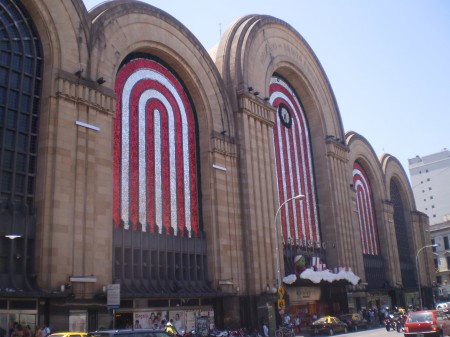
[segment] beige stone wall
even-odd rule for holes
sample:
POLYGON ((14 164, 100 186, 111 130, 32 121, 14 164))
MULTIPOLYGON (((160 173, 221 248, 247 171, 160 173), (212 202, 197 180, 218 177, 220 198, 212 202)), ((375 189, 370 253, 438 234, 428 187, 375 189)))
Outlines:
POLYGON ((244 246, 244 257, 245 283, 244 293, 257 294, 265 291, 267 286, 276 283, 277 277, 274 268, 276 264, 274 258, 276 244, 272 225, 267 225, 273 223, 275 211, 273 207, 276 194, 274 188, 275 166, 270 164, 274 162, 273 153, 273 136, 272 131, 274 120, 273 109, 259 99, 254 99, 253 95, 243 92, 238 95, 240 109, 236 116, 236 124, 239 125, 237 135, 239 161, 240 199, 242 214, 242 239, 244 246))
MULTIPOLYGON (((416 265, 416 254, 423 246, 431 244, 430 234, 426 230, 429 228, 428 217, 422 213, 416 211, 413 193, 404 169, 396 158, 388 154, 384 154, 380 159, 381 164, 385 180, 385 189, 389 194, 391 181, 395 181, 398 184, 400 191, 405 213, 404 215, 407 226, 407 239, 410 244, 411 261, 416 265)), ((432 260, 432 254, 431 249, 427 248, 419 254, 419 276, 421 284, 431 287, 431 282, 435 280, 435 269, 432 260)), ((395 228, 393 234, 395 238, 395 228)))
MULTIPOLYGON (((273 148, 266 146, 271 155, 260 157, 260 151, 265 148, 257 145, 264 137, 267 127, 262 128, 256 117, 260 98, 268 97, 269 79, 275 73, 279 74, 290 83, 302 102, 310 128, 322 238, 327 244, 327 261, 330 266, 350 266, 364 281, 365 276, 356 206, 355 193, 353 188, 352 169, 355 160, 360 160, 368 171, 373 191, 382 255, 387 262, 387 276, 390 284, 401 284, 401 279, 392 208, 388 183, 393 170, 402 188, 408 214, 415 209, 412 193, 404 171, 390 163, 388 172, 366 140, 355 133, 350 133, 345 136, 337 105, 324 71, 307 44, 289 25, 274 18, 265 16, 248 16, 239 20, 226 31, 215 53, 217 66, 224 79, 236 117, 237 139, 240 162, 240 176, 245 182, 241 187, 241 199, 244 206, 243 225, 273 235, 273 222, 271 218, 279 204, 277 197, 259 193, 261 185, 269 183, 273 187, 266 189, 276 191, 275 175, 263 174, 253 169, 270 163, 263 162, 265 158, 273 158, 273 148), (259 210, 269 204, 267 215, 262 222, 258 216, 259 210), (253 98, 254 104, 240 105, 242 96, 253 98), (258 97, 252 96, 249 87, 260 93, 258 97)), ((273 243, 260 248, 266 253, 255 259, 250 249, 249 255, 254 262, 247 267, 261 276, 251 276, 256 286, 249 293, 259 292, 258 285, 263 284, 264 272, 258 272, 260 263, 271 265, 269 252, 273 250, 273 243)), ((419 228, 411 228, 408 239, 416 241, 415 236, 424 232, 419 228)), ((255 235, 250 238, 251 246, 260 244, 255 235)), ((272 260, 274 268, 276 263, 272 260)))
MULTIPOLYGON (((386 272, 388 282, 393 285, 401 283, 400 264, 398 255, 395 228, 393 221, 393 209, 389 193, 385 188, 384 181, 384 177, 380 162, 371 146, 365 138, 354 132, 348 132, 346 135, 346 141, 350 148, 350 156, 349 161, 348 174, 351 176, 353 165, 356 161, 360 162, 363 166, 370 180, 371 187, 373 194, 376 221, 377 225, 381 252, 385 262, 386 272)), ((360 230, 358 220, 356 217, 354 221, 355 229, 359 237, 360 230)), ((359 275, 364 275, 364 266, 361 261, 358 268, 359 275)), ((361 241, 358 238, 359 246, 361 241)))
POLYGON ((279 205, 274 169, 273 122, 268 123, 263 121, 273 118, 268 115, 260 116, 261 106, 269 113, 275 113, 263 98, 268 97, 269 81, 275 72, 288 81, 299 96, 308 120, 315 170, 317 191, 323 240, 327 245, 327 259, 333 266, 354 264, 355 258, 350 252, 354 247, 351 193, 347 173, 348 149, 344 142, 343 131, 337 106, 326 76, 314 54, 299 34, 286 24, 272 17, 260 16, 249 16, 243 18, 230 27, 224 35, 215 54, 216 64, 224 79, 236 117, 237 141, 239 149, 240 177, 244 183, 241 186, 241 202, 243 206, 243 226, 253 235, 245 237, 248 243, 248 261, 249 293, 257 293, 263 291, 267 281, 276 280, 276 257, 273 253, 275 245, 274 216, 279 205), (259 240, 258 233, 264 233, 272 239, 264 241, 259 240), (325 141, 327 135, 332 135, 340 140, 331 142, 325 141), (253 95, 249 90, 249 86, 259 92, 258 96, 253 95))
POLYGON ((57 289, 72 275, 97 275, 97 284, 77 284, 72 287, 76 296, 90 298, 104 285, 112 282, 112 193, 113 129, 115 113, 115 98, 114 91, 115 75, 123 59, 132 52, 145 52, 160 58, 177 72, 192 98, 198 118, 203 206, 203 219, 208 242, 210 281, 216 287, 219 280, 235 278, 235 286, 229 291, 235 291, 243 274, 242 238, 237 173, 237 150, 234 141, 234 126, 222 81, 209 56, 201 45, 181 24, 150 5, 120 1, 102 6, 89 15, 80 0, 26 2, 26 6, 36 21, 44 49, 45 60, 40 133, 37 195, 38 217, 38 256, 39 282, 45 289, 57 289), (99 131, 76 125, 76 120, 99 127, 99 131), (100 86, 95 80, 101 76, 107 81, 100 86), (226 173, 213 168, 213 164, 225 167, 226 173), (81 77, 74 73, 82 68, 81 77))
MULTIPOLYGON (((286 23, 269 16, 249 16, 236 21, 222 37, 213 61, 197 40, 183 25, 156 8, 140 2, 120 1, 104 4, 88 14, 81 0, 23 0, 24 4, 35 22, 43 45, 44 65, 37 186, 38 229, 37 256, 40 283, 44 288, 56 289, 72 275, 96 275, 98 283, 74 285, 76 297, 90 298, 112 279, 112 199, 113 129, 115 114, 115 77, 121 63, 131 52, 142 52, 156 56, 176 71, 190 95, 198 117, 202 196, 203 221, 208 242, 208 266, 212 287, 218 287, 221 280, 232 280, 221 290, 232 293, 249 294, 260 294, 277 280, 275 247, 274 216, 279 204, 276 192, 273 139, 274 110, 265 99, 268 95, 270 77, 277 73, 286 79, 300 97, 309 125, 322 236, 327 245, 328 266, 350 266, 363 278, 364 274, 351 172, 354 160, 363 160, 370 174, 383 255, 389 261, 388 270, 390 282, 399 281, 399 264, 395 246, 395 230, 392 223, 392 206, 389 201, 389 181, 396 178, 403 188, 408 221, 412 223, 409 238, 418 248, 428 241, 422 230, 428 220, 417 213, 407 177, 396 160, 389 156, 377 159, 367 141, 355 134, 345 136, 340 114, 331 86, 319 61, 304 39, 286 23), (77 125, 77 121, 96 126, 99 131, 77 125), (260 93, 257 97, 248 90, 250 86, 260 93), (101 76, 107 81, 101 85, 95 81, 101 76), (82 68, 81 76, 74 75, 82 68)), ((423 283, 429 273, 422 271, 423 283)))

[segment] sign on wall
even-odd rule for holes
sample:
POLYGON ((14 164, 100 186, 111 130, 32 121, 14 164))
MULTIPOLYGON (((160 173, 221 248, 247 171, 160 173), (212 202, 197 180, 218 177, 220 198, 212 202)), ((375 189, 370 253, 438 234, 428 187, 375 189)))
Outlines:
POLYGON ((120 284, 110 284, 108 285, 107 286, 107 305, 109 309, 116 309, 120 307, 120 284))
POLYGON ((299 302, 303 302, 316 301, 320 300, 321 293, 321 289, 318 287, 296 287, 294 288, 286 288, 289 298, 291 303, 299 302))

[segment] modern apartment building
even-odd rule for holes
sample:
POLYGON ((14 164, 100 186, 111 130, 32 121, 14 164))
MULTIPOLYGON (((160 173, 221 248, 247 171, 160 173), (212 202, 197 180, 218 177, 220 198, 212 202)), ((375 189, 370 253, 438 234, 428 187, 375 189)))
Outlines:
POLYGON ((432 225, 450 220, 450 150, 444 149, 440 152, 424 156, 419 156, 409 159, 409 169, 412 187, 416 202, 416 206, 418 210, 423 212, 429 216, 430 225, 432 225))
POLYGON ((436 281, 435 296, 437 301, 446 301, 449 299, 450 291, 450 221, 446 221, 432 226, 430 228, 430 233, 432 244, 437 244, 438 246, 433 248, 433 254, 434 264, 436 271, 436 281))

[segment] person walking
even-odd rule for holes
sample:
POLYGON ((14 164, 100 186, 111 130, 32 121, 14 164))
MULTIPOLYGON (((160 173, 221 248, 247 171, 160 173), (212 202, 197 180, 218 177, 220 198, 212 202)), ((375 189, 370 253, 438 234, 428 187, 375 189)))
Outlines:
POLYGON ((47 337, 51 332, 51 331, 47 324, 45 323, 47 322, 43 322, 41 326, 42 336, 43 337, 47 337))

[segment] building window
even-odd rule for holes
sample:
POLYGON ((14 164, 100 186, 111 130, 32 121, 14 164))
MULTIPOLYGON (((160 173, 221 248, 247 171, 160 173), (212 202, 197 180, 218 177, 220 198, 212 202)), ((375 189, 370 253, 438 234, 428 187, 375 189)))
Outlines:
POLYGON ((427 178, 427 181, 430 181, 430 178, 427 178))
POLYGON ((353 180, 354 186, 358 186, 356 194, 358 211, 359 213, 367 215, 359 218, 360 233, 363 244, 363 254, 379 255, 379 240, 378 240, 376 219, 373 214, 374 204, 372 194, 372 190, 369 178, 363 167, 359 162, 355 162, 353 166, 353 180), (371 232, 371 236, 367 234, 371 232))
POLYGON ((437 284, 442 285, 442 277, 441 276, 437 276, 436 278, 437 284))
MULTIPOLYGON (((29 15, 21 5, 22 1, 0 0, 0 227, 4 235, 11 222, 19 226, 13 230, 15 234, 25 234, 13 244, 10 239, 0 238, 0 277, 3 291, 16 287, 20 288, 21 295, 34 290, 29 281, 29 276, 34 273, 34 263, 35 235, 29 228, 35 227, 35 187, 38 131, 40 107, 40 98, 42 81, 42 53, 40 41, 37 32, 29 15)), ((15 292, 20 289, 10 289, 15 292)))
POLYGON ((446 236, 442 239, 444 239, 444 249, 446 250, 450 249, 449 240, 447 236, 446 236))
POLYGON ((432 188, 430 187, 427 189, 432 190, 432 188))
POLYGON ((447 263, 447 270, 450 270, 450 256, 448 256, 446 257, 447 263))
MULTIPOLYGON (((433 253, 434 252, 436 252, 436 247, 434 246, 432 248, 433 253)), ((435 239, 430 240, 432 241, 432 245, 436 245, 435 244, 435 239)))
POLYGON ((414 275, 414 264, 411 258, 410 252, 410 248, 412 244, 408 239, 407 230, 408 226, 405 216, 405 207, 404 207, 400 191, 398 185, 393 178, 390 183, 390 195, 393 203, 394 213, 393 215, 394 219, 395 228, 397 235, 397 248, 400 261, 402 261, 400 268, 400 272, 404 287, 412 287, 417 284, 414 275))
POLYGON ((36 147, 31 145, 38 138, 38 130, 32 126, 38 124, 39 115, 42 63, 40 42, 27 14, 19 7, 8 1, 0 1, 2 22, 9 22, 0 28, 0 60, 0 160, 3 164, 0 170, 0 199, 19 201, 27 205, 30 210, 34 209, 34 180, 36 173, 36 168, 33 164, 36 160, 36 147))
POLYGON ((432 196, 430 196, 430 199, 434 199, 434 197, 432 196))

